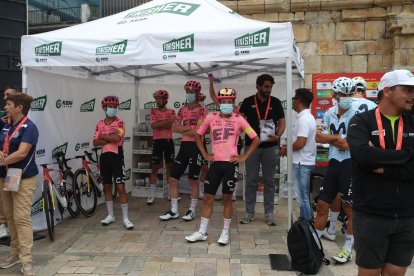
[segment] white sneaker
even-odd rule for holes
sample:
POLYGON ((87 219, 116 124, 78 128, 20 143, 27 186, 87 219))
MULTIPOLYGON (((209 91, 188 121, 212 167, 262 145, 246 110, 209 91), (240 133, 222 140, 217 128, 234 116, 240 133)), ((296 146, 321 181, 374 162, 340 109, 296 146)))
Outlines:
POLYGON ((171 219, 177 219, 179 217, 179 213, 174 213, 170 210, 163 215, 159 216, 160 219, 164 221, 167 221, 171 219))
POLYGON ((189 236, 186 236, 185 239, 189 242, 203 241, 207 240, 207 234, 203 234, 197 231, 198 232, 196 232, 189 236))
POLYGON ((111 215, 108 215, 105 219, 101 220, 102 225, 106 226, 114 222, 115 222, 115 217, 111 215))
POLYGON ((182 219, 186 221, 190 221, 194 219, 195 217, 195 213, 191 210, 189 209, 186 213, 182 218, 182 219))
POLYGON ((228 244, 229 242, 229 232, 223 230, 220 235, 220 236, 218 240, 219 245, 222 245, 223 246, 228 244))
POLYGON ((1 224, 0 227, 0 238, 8 237, 9 235, 8 229, 7 228, 5 224, 1 224))
POLYGON ((146 204, 147 202, 147 205, 152 205, 154 202, 155 196, 151 195, 149 196, 148 196, 147 200, 146 204))
POLYGON ((335 241, 336 237, 336 234, 332 234, 328 233, 327 228, 325 228, 322 233, 321 236, 322 237, 323 237, 329 240, 334 241, 335 241))
POLYGON ((124 219, 123 222, 123 224, 127 230, 129 230, 133 229, 134 226, 133 223, 130 222, 129 219, 124 219))

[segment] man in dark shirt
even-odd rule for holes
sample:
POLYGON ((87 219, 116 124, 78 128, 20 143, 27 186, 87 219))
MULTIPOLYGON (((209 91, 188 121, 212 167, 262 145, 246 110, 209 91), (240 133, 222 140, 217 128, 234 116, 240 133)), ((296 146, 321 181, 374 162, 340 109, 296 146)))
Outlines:
POLYGON ((413 202, 414 188, 414 116, 410 113, 414 103, 414 75, 406 70, 395 70, 385 74, 381 79, 378 90, 381 98, 376 109, 355 115, 350 121, 347 138, 351 153, 353 168, 353 182, 352 186, 353 202, 353 227, 358 275, 404 275, 414 256, 414 206, 413 202))
MULTIPOLYGON (((270 96, 274 82, 274 78, 267 74, 259 75, 256 81, 257 92, 255 95, 245 98, 240 109, 240 113, 244 114, 249 124, 260 137, 261 143, 254 153, 245 161, 246 173, 245 202, 246 206, 246 212, 244 218, 239 222, 242 224, 247 224, 254 220, 254 212, 256 201, 256 193, 259 180, 260 166, 262 169, 262 179, 264 190, 263 194, 264 196, 265 221, 270 226, 276 226, 273 214, 274 208, 274 199, 275 187, 274 178, 277 159, 277 155, 279 140, 285 129, 285 118, 282 106, 280 100, 274 97, 270 96)), ((246 150, 250 145, 252 140, 246 137, 246 150)))

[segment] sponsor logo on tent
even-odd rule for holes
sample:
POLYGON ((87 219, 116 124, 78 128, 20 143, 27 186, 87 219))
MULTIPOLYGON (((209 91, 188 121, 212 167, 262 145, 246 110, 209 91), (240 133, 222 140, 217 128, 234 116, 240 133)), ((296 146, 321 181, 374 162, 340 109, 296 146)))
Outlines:
POLYGON ((211 139, 207 137, 205 139, 205 144, 208 145, 211 143, 211 139))
POLYGON ((120 42, 103 46, 101 46, 96 48, 96 55, 121 55, 125 53, 127 46, 127 40, 125 40, 120 42))
POLYGON ((131 99, 128 100, 120 103, 120 104, 118 108, 120 110, 130 110, 131 108, 131 99))
POLYGON ((43 157, 45 156, 45 151, 47 150, 43 149, 37 149, 36 152, 36 158, 43 157))
POLYGON ((42 200, 43 198, 41 197, 33 203, 32 204, 31 212, 31 216, 33 216, 43 211, 42 200))
POLYGON ((81 143, 77 143, 75 146, 75 151, 79 151, 81 149, 88 149, 90 144, 89 142, 83 142, 81 143))
POLYGON ((57 157, 55 156, 59 153, 63 153, 65 156, 66 154, 68 143, 69 142, 67 142, 63 144, 59 146, 58 146, 52 150, 52 157, 57 157))
POLYGON ((192 14, 200 5, 191 3, 181 2, 172 2, 161 5, 158 5, 153 7, 142 10, 137 10, 129 13, 117 24, 123 24, 129 22, 141 21, 139 19, 143 17, 147 17, 154 14, 163 13, 169 13, 184 16, 188 16, 192 14))
POLYGON ((214 103, 209 103, 211 104, 207 104, 205 107, 209 110, 207 111, 216 111, 220 109, 218 108, 217 107, 214 103))
POLYGON ((62 43, 61 41, 58 41, 47 44, 44 44, 37 47, 35 47, 35 55, 38 56, 61 56, 62 47, 62 43))
MULTIPOLYGON (((245 48, 260 47, 264 47, 269 45, 270 31, 270 27, 263 29, 253 33, 249 33, 239 37, 234 40, 234 43, 235 49, 245 48)), ((250 50, 236 50, 235 53, 236 56, 241 55, 250 54, 250 50)))
POLYGON ((31 104, 31 111, 44 111, 44 110, 46 106, 47 100, 47 95, 46 95, 33 99, 33 100, 31 104))
POLYGON ((177 101, 175 102, 174 103, 174 108, 180 108, 181 104, 181 103, 177 101))
POLYGON ((129 168, 128 170, 124 170, 125 180, 129 180, 131 176, 131 169, 129 168))
POLYGON ((168 59, 172 59, 177 57, 176 54, 170 54, 168 53, 186 52, 190 52, 194 51, 194 34, 192 34, 179 38, 171 40, 163 44, 163 51, 164 53, 163 58, 164 60, 168 59))
POLYGON ((148 102, 144 104, 144 109, 150 109, 157 108, 156 102, 154 101, 150 102, 148 102))
POLYGON ((129 136, 125 136, 123 140, 125 144, 126 143, 127 143, 131 141, 131 137, 129 136))
POLYGON ((95 99, 93 99, 91 100, 86 102, 82 104, 81 104, 80 108, 80 112, 93 112, 94 110, 95 103, 95 99))
POLYGON ((73 105, 73 101, 69 100, 64 100, 58 99, 56 102, 56 108, 60 109, 61 108, 71 108, 73 105))

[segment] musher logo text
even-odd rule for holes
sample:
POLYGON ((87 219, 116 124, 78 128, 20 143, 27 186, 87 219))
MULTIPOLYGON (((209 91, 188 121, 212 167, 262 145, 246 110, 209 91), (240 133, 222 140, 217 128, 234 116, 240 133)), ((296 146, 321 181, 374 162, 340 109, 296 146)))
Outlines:
POLYGON ((61 56, 62 46, 62 42, 57 41, 48 44, 44 44, 39 46, 35 48, 35 55, 38 56, 61 56))
POLYGON ((33 99, 32 103, 31 104, 31 111, 44 111, 45 107, 46 107, 47 99, 47 95, 33 99))
POLYGON ((164 53, 169 52, 187 52, 194 51, 194 34, 190 34, 181 38, 171 40, 164 44, 163 45, 163 51, 164 53))
POLYGON ((142 10, 134 11, 130 13, 129 13, 123 18, 126 19, 132 19, 140 17, 148 16, 153 14, 162 13, 169 13, 181 15, 186 16, 188 16, 194 12, 200 5, 191 3, 179 2, 172 2, 162 5, 154 6, 154 7, 142 10))
POLYGON ((86 102, 82 104, 80 108, 80 112, 92 112, 94 111, 95 99, 93 99, 91 100, 86 102))
POLYGON ((127 40, 125 40, 120 42, 112 44, 99 47, 96 48, 96 55, 120 55, 125 53, 127 46, 127 40))
POLYGON ((266 28, 253 33, 249 33, 240 37, 236 38, 234 41, 235 48, 259 47, 268 46, 269 44, 270 28, 266 28))

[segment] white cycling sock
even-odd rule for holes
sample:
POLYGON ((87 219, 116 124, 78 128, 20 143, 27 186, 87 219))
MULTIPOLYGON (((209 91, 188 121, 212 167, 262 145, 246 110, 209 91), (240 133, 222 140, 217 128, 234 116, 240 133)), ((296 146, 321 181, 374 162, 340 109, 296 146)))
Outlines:
POLYGON ((126 204, 121 204, 121 207, 123 215, 123 220, 129 219, 128 218, 128 203, 124 203, 126 204))
POLYGON ((113 208, 113 201, 106 201, 107 211, 108 211, 108 215, 112 215, 110 216, 114 217, 113 208))
POLYGON ((338 219, 339 212, 331 212, 330 215, 330 221, 329 228, 327 230, 328 233, 331 234, 335 234, 336 232, 336 227, 338 219))
POLYGON ((231 221, 231 219, 228 219, 224 218, 223 231, 224 231, 228 232, 230 227, 231 221))
POLYGON ((346 237, 346 238, 345 242, 344 247, 348 252, 352 252, 352 248, 354 241, 354 236, 352 235, 347 234, 346 237))
POLYGON ((155 192, 156 186, 155 184, 150 184, 149 192, 149 196, 155 196, 155 192))
POLYGON ((209 221, 209 219, 207 218, 201 217, 199 232, 203 234, 206 234, 207 233, 207 229, 209 221))
POLYGON ((171 198, 171 211, 176 214, 177 212, 178 214, 178 198, 171 198))
POLYGON ((198 203, 198 199, 196 198, 197 199, 192 198, 191 200, 191 204, 189 209, 194 213, 195 213, 195 209, 196 209, 198 203))

